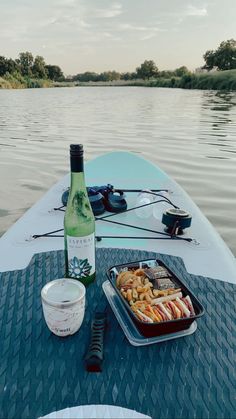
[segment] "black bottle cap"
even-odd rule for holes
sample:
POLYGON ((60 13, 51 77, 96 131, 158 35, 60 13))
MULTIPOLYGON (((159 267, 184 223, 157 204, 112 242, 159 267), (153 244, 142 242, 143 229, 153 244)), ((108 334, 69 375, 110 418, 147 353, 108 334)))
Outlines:
POLYGON ((81 144, 71 144, 70 147, 70 156, 71 168, 71 172, 83 172, 84 168, 83 167, 83 145, 81 144))
POLYGON ((81 144, 71 144, 70 147, 70 155, 73 156, 83 156, 83 145, 81 144))

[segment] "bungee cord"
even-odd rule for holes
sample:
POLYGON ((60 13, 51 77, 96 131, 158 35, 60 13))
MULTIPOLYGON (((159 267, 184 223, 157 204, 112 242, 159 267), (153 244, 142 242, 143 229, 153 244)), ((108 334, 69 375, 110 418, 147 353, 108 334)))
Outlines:
MULTIPOLYGON (((112 239, 110 238, 119 239, 130 239, 159 240, 174 240, 172 239, 179 240, 190 242, 195 240, 191 238, 181 237, 176 235, 161 231, 154 230, 130 224, 112 220, 107 219, 113 217, 122 213, 126 213, 134 210, 152 205, 163 202, 168 203, 176 209, 180 209, 170 199, 156 192, 168 192, 168 190, 161 189, 161 190, 146 191, 144 192, 163 198, 152 202, 132 207, 121 212, 109 214, 102 217, 95 217, 95 221, 101 221, 123 226, 131 228, 149 232, 161 235, 163 237, 143 236, 134 236, 112 235, 101 235, 95 236, 96 240, 100 241, 103 239, 112 239)), ((65 237, 62 235, 54 234, 60 232, 64 230, 64 228, 45 233, 32 235, 32 238, 35 239, 45 237, 65 237)), ((124 192, 141 192, 141 190, 133 189, 123 189, 124 192)), ((54 208, 55 211, 60 211, 65 212, 65 206, 63 205, 57 208, 54 208)))

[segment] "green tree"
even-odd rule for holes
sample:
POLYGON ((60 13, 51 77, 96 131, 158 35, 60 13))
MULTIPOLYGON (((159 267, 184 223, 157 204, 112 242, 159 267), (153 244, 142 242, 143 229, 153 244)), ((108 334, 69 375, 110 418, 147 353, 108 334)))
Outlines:
POLYGON ((14 60, 10 58, 10 59, 5 58, 4 56, 0 56, 0 76, 4 76, 7 73, 12 74, 16 72, 20 72, 20 69, 18 64, 14 60))
POLYGON ((90 72, 88 71, 84 73, 80 73, 72 77, 74 81, 86 82, 93 81, 97 81, 98 79, 98 74, 94 72, 90 72))
POLYGON ((8 70, 7 60, 4 56, 0 56, 0 76, 4 76, 8 70))
POLYGON ((232 39, 225 41, 221 42, 221 43, 218 49, 216 50, 215 55, 215 63, 219 70, 225 70, 236 69, 236 40, 232 39))
POLYGON ((31 77, 32 75, 32 66, 33 68, 34 59, 32 53, 28 52, 23 52, 19 54, 19 59, 15 61, 19 64, 21 72, 22 75, 31 77))
POLYGON ((100 73, 99 76, 99 81, 107 81, 105 82, 109 81, 118 80, 120 79, 120 73, 119 73, 115 71, 105 71, 107 72, 100 73))
POLYGON ((41 56, 36 56, 34 60, 34 62, 32 67, 32 71, 33 75, 37 78, 44 79, 46 79, 48 74, 47 73, 46 64, 44 58, 41 56))
POLYGON ((11 74, 18 72, 16 73, 20 73, 20 67, 15 60, 14 60, 10 58, 10 59, 7 60, 7 62, 8 72, 11 74))
POLYGON ((62 81, 64 80, 64 76, 62 71, 60 67, 56 65, 47 65, 45 66, 48 76, 48 78, 54 81, 62 81))
POLYGON ((177 68, 174 73, 176 73, 174 74, 178 77, 182 77, 187 74, 189 73, 189 71, 187 67, 186 66, 182 66, 178 68, 177 68))
POLYGON ((236 40, 232 39, 229 40, 221 42, 220 46, 214 51, 215 50, 209 50, 203 55, 204 61, 205 59, 205 64, 203 68, 209 70, 215 67, 219 70, 225 70, 236 69, 236 40))
POLYGON ((119 72, 113 70, 113 71, 108 72, 110 73, 110 76, 111 80, 120 80, 121 76, 119 72))
POLYGON ((165 71, 161 71, 158 73, 158 77, 160 78, 164 78, 167 79, 175 76, 176 75, 174 71, 168 70, 163 70, 165 71))
POLYGON ((106 82, 110 80, 109 79, 108 72, 103 72, 99 74, 98 77, 98 81, 102 81, 106 82))
POLYGON ((137 78, 137 73, 135 72, 124 72, 126 73, 122 73, 120 76, 121 80, 133 80, 137 78))
POLYGON ((144 63, 141 64, 141 66, 136 68, 137 78, 146 79, 148 79, 152 77, 157 77, 158 75, 158 69, 154 61, 152 60, 145 60, 144 63))
POLYGON ((203 68, 209 70, 213 69, 215 66, 215 52, 212 50, 207 50, 205 54, 204 53, 203 57, 205 61, 205 64, 203 68))

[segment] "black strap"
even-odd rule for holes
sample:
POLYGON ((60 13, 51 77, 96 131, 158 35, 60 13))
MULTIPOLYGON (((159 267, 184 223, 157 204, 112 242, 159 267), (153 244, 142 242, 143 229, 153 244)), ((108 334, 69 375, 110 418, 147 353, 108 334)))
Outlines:
POLYGON ((102 372, 103 352, 103 346, 105 330, 107 325, 107 318, 106 313, 96 312, 91 327, 91 333, 90 342, 87 353, 85 359, 85 367, 88 372, 102 372))
POLYGON ((177 236, 173 235, 175 236, 161 237, 142 236, 119 236, 106 235, 102 236, 96 236, 96 240, 99 242, 100 241, 103 239, 109 239, 113 238, 118 239, 136 239, 141 240, 139 239, 152 240, 181 240, 189 242, 193 242, 197 244, 199 243, 195 240, 195 239, 177 236))
POLYGON ((171 234, 155 230, 149 229, 142 227, 136 226, 131 224, 125 223, 120 222, 112 220, 108 220, 105 218, 99 218, 95 217, 96 221, 99 220, 110 223, 119 225, 144 231, 146 231, 159 234, 161 235, 168 236, 168 237, 172 235, 171 234))
MULTIPOLYGON (((131 192, 129 193, 143 192, 144 190, 145 194, 147 192, 145 188, 143 189, 131 189, 119 188, 124 192, 131 192)), ((152 192, 169 192, 169 190, 167 189, 151 189, 152 192)))
MULTIPOLYGON (((159 234, 166 237, 141 237, 119 236, 100 236, 96 237, 97 241, 101 241, 103 237, 104 238, 121 238, 144 239, 172 239, 183 240, 189 242, 194 241, 194 239, 176 236, 175 234, 171 234, 167 232, 162 232, 155 230, 148 229, 143 227, 135 226, 127 223, 117 222, 119 221, 108 220, 108 218, 116 216, 121 213, 111 213, 113 214, 106 215, 102 217, 95 217, 95 221, 101 221, 108 222, 137 229, 154 233, 159 234)), ((127 212, 144 207, 155 204, 155 203, 166 202, 170 203, 174 208, 179 208, 172 203, 169 199, 164 197, 165 198, 145 204, 137 206, 127 209, 122 212, 127 212)), ((38 234, 31 236, 35 239, 42 237, 64 237, 64 235, 57 235, 53 234, 64 230, 60 229, 43 234, 38 234)), ((53 210, 65 211, 62 206, 53 210)), ((150 191, 151 194, 162 197, 162 195, 157 194, 150 191)))
POLYGON ((66 212, 65 211, 65 207, 63 204, 62 206, 53 208, 53 210, 58 211, 66 212))
POLYGON ((58 233, 59 232, 64 231, 64 229, 60 229, 56 230, 42 234, 38 234, 32 235, 33 240, 34 239, 42 237, 64 237, 64 235, 62 236, 58 235, 54 235, 54 233, 58 233))

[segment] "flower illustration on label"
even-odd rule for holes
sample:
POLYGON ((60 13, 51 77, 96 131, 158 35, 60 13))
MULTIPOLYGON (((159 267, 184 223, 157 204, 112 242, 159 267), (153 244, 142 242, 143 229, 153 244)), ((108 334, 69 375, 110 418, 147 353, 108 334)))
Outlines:
POLYGON ((92 267, 89 263, 87 258, 85 259, 78 259, 77 257, 73 257, 73 258, 69 260, 69 274, 71 277, 78 278, 89 276, 91 272, 92 267))

